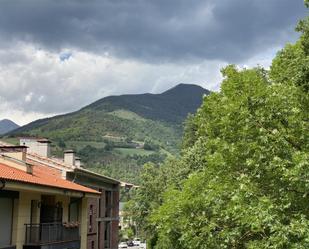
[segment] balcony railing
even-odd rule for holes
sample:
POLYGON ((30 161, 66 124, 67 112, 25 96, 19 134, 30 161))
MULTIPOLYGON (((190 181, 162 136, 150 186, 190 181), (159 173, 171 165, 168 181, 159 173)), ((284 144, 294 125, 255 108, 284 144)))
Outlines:
POLYGON ((79 227, 77 223, 42 223, 40 224, 25 224, 26 228, 26 238, 25 245, 37 245, 48 244, 80 240, 79 231, 79 227))

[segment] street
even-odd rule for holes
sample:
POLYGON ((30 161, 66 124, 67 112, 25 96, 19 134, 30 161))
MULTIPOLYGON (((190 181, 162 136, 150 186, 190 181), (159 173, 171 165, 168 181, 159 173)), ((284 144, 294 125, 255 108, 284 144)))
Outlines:
MULTIPOLYGON (((143 247, 143 245, 139 246, 129 246, 126 248, 131 249, 140 249, 145 248, 147 247, 143 247)), ((120 247, 119 246, 119 248, 120 248, 120 247)))
POLYGON ((142 248, 138 246, 134 246, 130 247, 132 246, 128 247, 130 246, 126 247, 129 249, 139 249, 142 248))

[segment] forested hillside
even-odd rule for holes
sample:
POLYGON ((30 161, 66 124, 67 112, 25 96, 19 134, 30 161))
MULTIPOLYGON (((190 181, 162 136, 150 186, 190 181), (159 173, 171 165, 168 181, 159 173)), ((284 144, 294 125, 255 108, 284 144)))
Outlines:
POLYGON ((153 120, 179 124, 187 117, 188 113, 195 113, 195 111, 201 104, 201 96, 204 94, 209 94, 210 92, 197 85, 184 84, 180 84, 175 87, 160 94, 142 94, 132 95, 112 96, 102 99, 84 108, 85 109, 103 110, 113 111, 121 109, 125 109, 145 118, 153 120))
POLYGON ((87 166, 105 174, 120 179, 138 183, 139 171, 145 162, 162 162, 169 154, 175 154, 179 152, 183 123, 189 113, 195 113, 202 102, 203 95, 210 92, 198 86, 186 84, 181 84, 161 94, 145 94, 112 96, 101 99, 75 112, 46 119, 38 120, 9 133, 8 137, 15 137, 26 135, 47 137, 53 141, 53 153, 60 157, 64 149, 75 149, 87 166))

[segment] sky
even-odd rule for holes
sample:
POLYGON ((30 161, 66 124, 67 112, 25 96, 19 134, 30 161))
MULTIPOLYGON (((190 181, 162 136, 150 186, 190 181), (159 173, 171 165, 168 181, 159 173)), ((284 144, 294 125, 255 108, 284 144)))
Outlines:
POLYGON ((297 21, 308 14, 302 0, 145 0, 0 0, 0 119, 9 118, 21 126, 36 119, 74 111, 103 97, 113 95, 151 92, 160 93, 180 83, 197 84, 214 92, 220 89, 221 76, 220 69, 229 64, 235 64, 241 67, 252 67, 261 65, 267 68, 278 51, 288 42, 295 42, 299 35, 294 30, 297 21))

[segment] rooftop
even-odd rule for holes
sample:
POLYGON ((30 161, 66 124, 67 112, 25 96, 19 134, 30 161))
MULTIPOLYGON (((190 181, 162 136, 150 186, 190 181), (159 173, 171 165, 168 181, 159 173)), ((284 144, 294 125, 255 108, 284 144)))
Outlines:
POLYGON ((99 194, 99 192, 94 190, 57 177, 51 177, 52 173, 44 168, 43 166, 34 165, 33 168, 34 169, 32 174, 26 173, 26 172, 9 166, 2 163, 0 163, 0 179, 10 181, 22 182, 23 183, 38 185, 56 188, 71 190, 75 191, 88 193, 99 194))
MULTIPOLYGON (((88 170, 84 168, 72 168, 72 166, 67 164, 61 159, 54 157, 47 157, 39 155, 35 153, 27 151, 26 155, 27 159, 26 158, 27 163, 29 163, 33 165, 41 165, 46 166, 50 168, 55 168, 59 170, 63 170, 63 169, 70 172, 79 172, 85 174, 89 174, 93 176, 114 184, 120 184, 123 188, 124 186, 129 187, 137 187, 132 184, 120 181, 116 179, 88 170)), ((0 147, 3 146, 12 146, 12 144, 9 144, 4 142, 0 140, 0 147)), ((75 152, 72 150, 66 150, 65 153, 70 153, 75 152)), ((56 173, 54 170, 55 176, 60 177, 58 176, 62 173, 56 173)), ((77 161, 81 159, 77 157, 77 161)))

